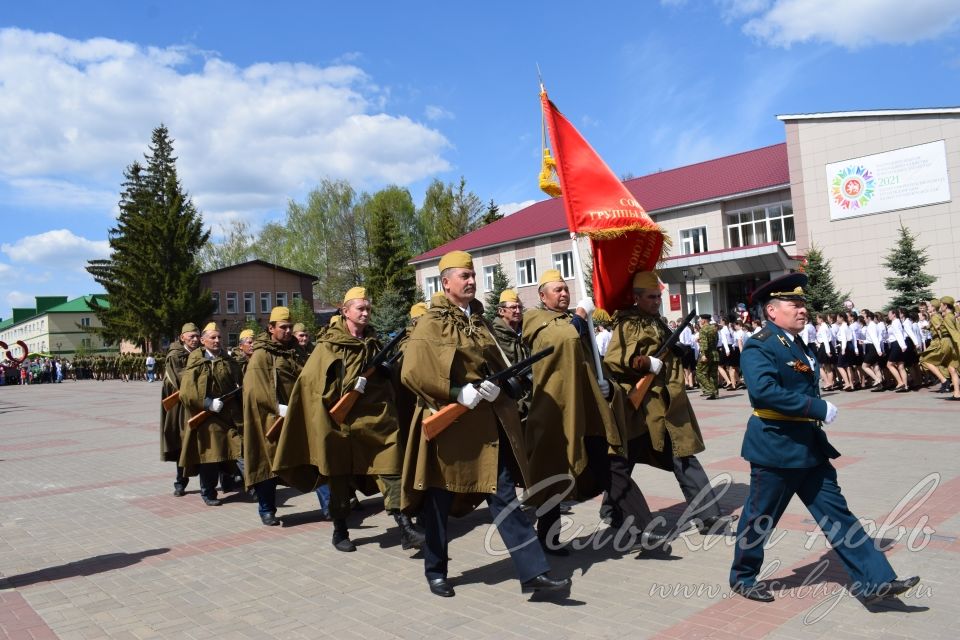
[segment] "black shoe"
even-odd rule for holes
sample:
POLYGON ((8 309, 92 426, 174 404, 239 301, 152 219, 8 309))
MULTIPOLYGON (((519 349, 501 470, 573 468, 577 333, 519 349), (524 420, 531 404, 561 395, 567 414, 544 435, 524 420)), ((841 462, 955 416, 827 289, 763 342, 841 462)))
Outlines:
POLYGON ((871 390, 871 392, 875 393, 884 392, 885 390, 882 385, 875 385, 871 390))
POLYGON ((765 585, 758 583, 748 587, 740 583, 736 583, 732 588, 733 592, 738 594, 750 600, 761 602, 773 602, 775 599, 773 593, 765 585))
POLYGON ((699 532, 703 535, 719 535, 728 536, 734 534, 731 525, 739 516, 709 516, 702 520, 698 520, 696 525, 699 532))
POLYGON ((946 393, 950 391, 952 387, 951 381, 944 381, 940 386, 936 393, 946 393))
POLYGON ((414 527, 412 522, 406 514, 399 512, 392 514, 395 521, 400 528, 401 538, 401 547, 403 550, 414 549, 420 549, 425 542, 425 535, 414 527))
POLYGON ((455 596, 455 592, 450 582, 444 577, 442 578, 436 578, 427 580, 430 591, 435 595, 442 597, 451 597, 455 596))
POLYGON ((352 552, 356 551, 356 546, 349 538, 349 533, 345 520, 334 520, 334 530, 332 538, 332 544, 338 551, 345 552, 352 552))
POLYGON ((259 517, 261 517, 262 524, 268 526, 277 526, 281 525, 281 521, 272 513, 267 514, 263 514, 259 517))
POLYGON ((559 579, 551 578, 546 572, 521 584, 521 593, 548 592, 554 592, 568 590, 572 583, 569 578, 559 579))
POLYGON ((893 391, 896 393, 909 393, 910 389, 905 386, 899 386, 893 391))
POLYGON ((653 533, 645 532, 640 535, 640 539, 630 550, 630 552, 651 553, 668 556, 672 555, 672 548, 669 536, 653 533))
POLYGON ((173 492, 173 496, 177 497, 181 497, 185 495, 185 487, 180 485, 175 485, 174 491, 173 492))
POLYGON ((717 394, 713 394, 715 395, 710 395, 706 397, 706 400, 715 400, 719 399, 719 395, 717 394))
POLYGON ((212 498, 205 496, 202 497, 205 506, 222 506, 222 501, 216 498, 212 498))
POLYGON ((896 579, 892 581, 879 585, 876 591, 864 598, 865 603, 870 604, 878 602, 882 600, 895 597, 907 591, 918 584, 920 579, 919 575, 902 580, 896 579))

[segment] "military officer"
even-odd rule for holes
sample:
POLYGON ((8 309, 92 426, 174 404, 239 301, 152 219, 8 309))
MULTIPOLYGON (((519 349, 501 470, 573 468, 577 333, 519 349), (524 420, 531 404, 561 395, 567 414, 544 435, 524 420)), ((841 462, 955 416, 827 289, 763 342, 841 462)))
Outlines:
POLYGON ((828 460, 841 455, 829 443, 822 424, 831 424, 839 414, 837 407, 819 397, 819 365, 813 353, 797 337, 807 320, 803 287, 808 283, 806 274, 796 273, 780 277, 761 286, 753 294, 754 300, 760 303, 768 320, 763 329, 746 342, 742 356, 742 369, 747 378, 747 389, 753 412, 748 421, 741 454, 751 465, 750 487, 738 527, 734 558, 729 580, 733 591, 751 600, 769 602, 775 598, 767 586, 756 581, 764 558, 764 543, 794 495, 800 496, 856 584, 855 592, 870 601, 903 593, 920 581, 917 577, 899 580, 884 555, 862 529, 861 524, 848 508, 837 481, 837 472, 828 460))
POLYGON ((208 411, 208 418, 195 428, 186 428, 180 463, 186 475, 199 475, 202 499, 207 506, 218 506, 222 503, 217 496, 217 483, 222 465, 230 470, 223 480, 225 492, 231 488, 227 482, 236 470, 236 460, 241 457, 241 445, 243 414, 240 397, 236 394, 226 400, 220 399, 241 385, 242 374, 240 365, 231 358, 225 357, 220 344, 221 334, 216 324, 211 322, 204 327, 201 337, 203 347, 190 353, 181 379, 180 400, 187 412, 186 420, 203 411, 208 411))
POLYGON ((718 334, 715 325, 711 324, 711 314, 701 314, 699 318, 700 332, 699 330, 698 346, 700 355, 697 361, 696 370, 696 378, 701 390, 701 394, 709 400, 715 400, 719 398, 718 385, 717 381, 719 369, 718 334))
POLYGON ((628 419, 633 422, 631 437, 637 440, 637 445, 628 444, 627 451, 634 455, 643 451, 648 443, 662 457, 670 456, 672 469, 687 502, 690 519, 702 533, 727 533, 730 517, 721 515, 718 499, 701 464, 696 457, 705 447, 698 423, 685 391, 681 358, 671 350, 661 360, 654 356, 671 333, 660 313, 662 295, 657 274, 648 271, 635 273, 633 280, 634 307, 614 313, 612 337, 604 362, 609 366, 616 379, 628 393, 648 372, 654 374, 654 380, 638 409, 628 402, 628 419))
POLYGON ((254 489, 258 502, 258 511, 263 524, 269 526, 282 524, 276 517, 276 488, 279 480, 271 468, 276 449, 276 436, 266 437, 276 424, 281 430, 292 390, 306 360, 306 355, 293 336, 290 309, 281 306, 271 309, 267 332, 256 337, 253 344, 253 352, 244 375, 243 394, 244 428, 243 434, 244 452, 244 478, 246 489, 254 489))
POLYGON ((399 440, 399 423, 391 378, 378 370, 370 377, 364 377, 364 368, 382 347, 370 322, 371 304, 364 287, 353 287, 345 294, 341 309, 343 320, 325 332, 293 388, 286 423, 280 438, 273 468, 292 485, 303 490, 312 490, 324 481, 329 484, 329 512, 334 524, 332 543, 337 550, 347 552, 357 551, 349 537, 347 518, 350 512, 350 500, 354 493, 351 482, 357 482, 367 495, 377 493, 377 482, 382 486, 385 510, 392 515, 400 528, 402 549, 420 548, 424 536, 414 528, 408 516, 400 512, 400 486, 403 455, 399 440), (360 394, 340 425, 335 421, 329 411, 352 389, 360 394))
POLYGON ((523 593, 539 591, 564 591, 569 589, 570 579, 554 579, 548 574, 549 566, 533 527, 521 509, 515 493, 515 481, 528 481, 527 460, 516 404, 491 381, 478 382, 490 371, 502 370, 508 366, 496 344, 476 297, 476 276, 470 254, 458 250, 442 256, 439 266, 443 297, 433 296, 431 309, 420 317, 405 346, 401 376, 403 383, 420 398, 404 462, 403 489, 404 510, 410 513, 418 511, 426 532, 424 551, 425 574, 431 592, 444 598, 456 595, 448 579, 447 516, 468 514, 485 497, 498 530, 513 561, 523 593), (469 410, 436 437, 427 441, 421 426, 421 418, 455 401, 469 410))
MULTIPOLYGON (((174 485, 174 496, 183 496, 189 480, 179 463, 181 455, 183 431, 185 427, 184 411, 180 402, 176 402, 169 411, 161 406, 161 456, 163 461, 177 462, 177 473, 174 485)), ((179 391, 181 375, 190 353, 200 346, 200 334, 195 324, 188 322, 182 326, 181 333, 178 340, 171 345, 164 359, 162 393, 161 397, 166 398, 179 391)))

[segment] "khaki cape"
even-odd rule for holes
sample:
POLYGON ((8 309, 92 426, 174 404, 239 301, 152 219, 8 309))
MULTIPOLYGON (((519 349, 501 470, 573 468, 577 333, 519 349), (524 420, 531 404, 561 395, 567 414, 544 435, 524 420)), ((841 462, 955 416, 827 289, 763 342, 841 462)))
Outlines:
MULTIPOLYGON (((161 461, 179 462, 182 445, 182 432, 185 427, 185 419, 182 405, 178 402, 170 411, 166 411, 161 404, 161 461)), ((183 345, 178 341, 171 345, 166 355, 165 359, 161 398, 165 398, 179 390, 182 371, 186 365, 187 359, 189 354, 183 345)))
POLYGON ((470 303, 470 317, 447 299, 438 297, 431 309, 420 317, 405 346, 401 375, 402 383, 418 396, 418 403, 411 429, 403 470, 402 507, 408 513, 418 512, 423 491, 431 487, 445 489, 456 494, 451 510, 453 516, 463 515, 473 510, 487 495, 497 490, 499 446, 510 446, 513 454, 512 471, 516 483, 529 479, 527 461, 516 403, 503 392, 494 403, 483 401, 431 441, 427 441, 422 432, 421 421, 424 416, 455 400, 457 389, 484 378, 487 370, 495 372, 507 367, 482 315, 482 306, 476 299, 470 303), (506 437, 503 442, 500 437, 501 429, 506 437))
MULTIPOLYGON (((365 389, 351 409, 342 425, 338 425, 329 415, 329 411, 343 395, 353 388, 364 367, 382 347, 370 327, 362 339, 352 336, 342 324, 337 324, 323 335, 312 353, 291 392, 287 417, 274 458, 274 470, 285 482, 304 492, 313 490, 331 476, 355 476, 400 475, 402 468, 402 457, 398 439, 400 430, 391 380, 378 372, 368 377, 365 389)), ((378 492, 375 483, 359 487, 369 494, 378 492)))
MULTIPOLYGON (((626 404, 628 424, 627 429, 630 439, 640 437, 647 431, 654 451, 677 457, 690 456, 705 450, 703 439, 685 391, 681 360, 672 351, 663 358, 663 369, 656 376, 638 411, 629 400, 626 404), (667 447, 668 437, 671 445, 667 447)), ((643 377, 629 365, 635 355, 653 356, 669 335, 660 318, 642 313, 635 309, 628 309, 614 313, 611 341, 604 361, 626 393, 643 377)), ((636 452, 631 451, 629 456, 634 459, 636 452)))
MULTIPOLYGON (((184 467, 186 475, 194 475, 198 473, 197 465, 235 460, 242 455, 242 436, 243 422, 242 399, 238 394, 224 401, 224 408, 218 413, 210 413, 207 419, 195 429, 185 428, 179 466, 184 467)), ((241 367, 231 357, 217 357, 212 360, 206 358, 202 347, 190 353, 181 378, 180 400, 185 410, 185 422, 204 409, 204 398, 218 398, 235 389, 242 382, 241 367)))

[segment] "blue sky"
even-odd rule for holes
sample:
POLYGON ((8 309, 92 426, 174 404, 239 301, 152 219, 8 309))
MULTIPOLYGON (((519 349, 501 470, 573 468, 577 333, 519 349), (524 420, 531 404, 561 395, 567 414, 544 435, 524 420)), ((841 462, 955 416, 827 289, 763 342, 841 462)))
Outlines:
POLYGON ((104 256, 124 168, 145 153, 152 128, 164 121, 174 138, 181 178, 216 235, 222 223, 239 218, 257 226, 282 216, 290 199, 300 199, 324 177, 347 179, 359 189, 373 190, 392 183, 408 186, 418 203, 431 178, 453 181, 464 175, 471 190, 511 211, 542 196, 535 185, 541 148, 536 66, 538 62, 551 97, 618 174, 639 175, 784 141, 783 127, 776 114, 960 105, 960 2, 946 0, 892 0, 676 0, 594 3, 573 2, 399 3, 196 1, 35 2, 6 3, 0 15, 0 246, 0 317, 9 317, 11 307, 32 306, 34 295, 81 295, 98 289, 82 268, 89 259, 104 256))

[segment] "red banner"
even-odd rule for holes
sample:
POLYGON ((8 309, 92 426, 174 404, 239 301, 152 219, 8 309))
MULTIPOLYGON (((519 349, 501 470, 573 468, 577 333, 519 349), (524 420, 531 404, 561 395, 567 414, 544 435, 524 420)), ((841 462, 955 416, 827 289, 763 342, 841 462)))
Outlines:
POLYGON ((668 239, 633 196, 570 122, 557 110, 544 91, 541 95, 542 106, 564 201, 564 206, 569 228, 572 232, 585 234, 590 238, 593 257, 593 284, 596 306, 610 312, 630 306, 632 302, 631 280, 635 272, 652 270, 664 256, 668 239))

